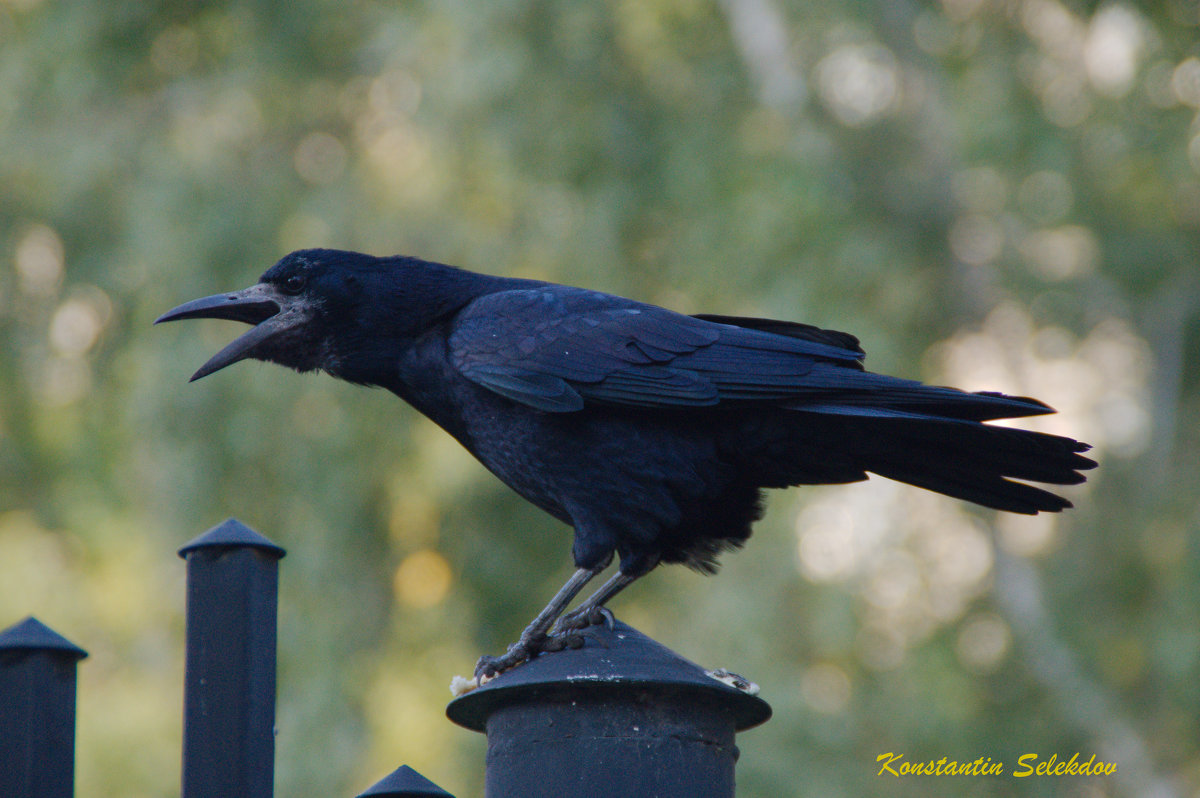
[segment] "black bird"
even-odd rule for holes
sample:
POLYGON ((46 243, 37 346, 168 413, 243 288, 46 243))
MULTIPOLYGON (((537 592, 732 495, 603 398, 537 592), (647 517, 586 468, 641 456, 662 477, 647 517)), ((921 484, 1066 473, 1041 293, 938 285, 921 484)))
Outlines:
POLYGON ((863 351, 854 336, 794 322, 711 315, 691 316, 608 294, 544 282, 484 275, 410 257, 377 257, 351 252, 315 249, 288 254, 263 274, 257 286, 184 303, 156 321, 219 317, 255 325, 206 362, 190 379, 199 379, 242 359, 253 358, 305 371, 320 370, 353 383, 387 388, 437 423, 517 493, 574 529, 575 573, 503 656, 481 658, 476 673, 491 675, 570 639, 567 633, 593 622, 610 597, 661 563, 681 563, 703 572, 715 572, 718 553, 742 546, 762 512, 762 488, 860 481, 873 473, 999 510, 1030 514, 1067 509, 1071 502, 1026 482, 1077 485, 1095 462, 1080 455, 1091 447, 1070 438, 984 424, 988 420, 1050 414, 1051 408, 1034 399, 937 387, 862 370, 863 351), (616 554, 620 569, 573 613, 563 612, 586 583, 608 566, 616 554))

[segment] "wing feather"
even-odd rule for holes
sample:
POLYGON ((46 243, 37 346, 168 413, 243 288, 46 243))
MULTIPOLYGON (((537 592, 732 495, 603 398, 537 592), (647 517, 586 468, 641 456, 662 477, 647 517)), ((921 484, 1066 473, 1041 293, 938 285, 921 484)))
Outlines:
POLYGON ((827 401, 834 394, 929 390, 918 383, 863 371, 859 362, 864 355, 852 336, 791 323, 736 317, 693 317, 603 293, 551 285, 491 294, 475 300, 458 315, 450 340, 452 361, 465 377, 502 395, 549 412, 573 412, 590 402, 633 406, 706 407, 725 401, 782 401, 791 406, 827 401), (739 327, 733 320, 754 324, 739 327))

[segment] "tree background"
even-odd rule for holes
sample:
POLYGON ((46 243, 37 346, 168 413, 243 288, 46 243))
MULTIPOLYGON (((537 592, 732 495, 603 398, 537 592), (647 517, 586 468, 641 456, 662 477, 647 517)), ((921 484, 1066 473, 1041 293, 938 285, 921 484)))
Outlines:
POLYGON ((277 791, 284 796, 352 795, 404 762, 460 796, 481 794, 483 739, 444 720, 450 676, 469 672, 478 653, 501 651, 570 571, 568 530, 516 498, 435 427, 389 395, 249 362, 189 386, 188 374, 235 334, 227 322, 150 327, 156 315, 186 299, 248 285, 284 252, 309 245, 410 253, 476 270, 584 285, 688 311, 771 316, 853 331, 863 339, 871 369, 942 383, 1038 396, 1062 411, 1035 425, 1092 442, 1101 465, 1061 517, 1003 517, 885 481, 772 494, 769 515, 716 579, 664 568, 613 603, 619 616, 701 664, 740 671, 761 684, 775 719, 741 736, 740 795, 1198 795, 1200 790, 1200 543, 1197 539, 1200 167, 1200 13, 1191 1, 964 0, 801 3, 790 0, 523 0, 281 3, 3 0, 0 16, 0 626, 32 613, 92 653, 80 669, 78 795, 165 796, 178 793, 184 542, 232 514, 283 545, 277 791), (913 761, 991 757, 1013 769, 1022 753, 1096 756, 1119 766, 1105 779, 879 779, 875 756, 891 750, 913 761))

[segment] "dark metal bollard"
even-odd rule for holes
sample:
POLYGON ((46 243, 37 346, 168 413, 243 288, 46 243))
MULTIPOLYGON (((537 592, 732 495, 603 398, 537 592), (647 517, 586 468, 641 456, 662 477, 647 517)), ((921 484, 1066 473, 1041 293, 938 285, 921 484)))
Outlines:
POLYGON ((178 553, 187 561, 187 613, 182 780, 182 798, 270 798, 273 793, 278 561, 286 551, 232 518, 183 546, 178 553))
POLYGON ((355 798, 455 798, 451 794, 442 789, 405 764, 360 794, 355 798))
POLYGON ((468 729, 486 732, 488 743, 484 794, 490 798, 531 798, 575 795, 593 798, 652 796, 659 798, 733 798, 735 789, 734 769, 738 756, 734 734, 769 720, 769 704, 715 676, 619 621, 612 629, 599 625, 584 632, 584 647, 541 655, 449 703, 447 717, 468 729))
POLYGON ((30 617, 0 632, 0 796, 7 798, 71 798, 74 790, 75 717, 76 705, 76 665, 87 653, 35 619, 30 617))

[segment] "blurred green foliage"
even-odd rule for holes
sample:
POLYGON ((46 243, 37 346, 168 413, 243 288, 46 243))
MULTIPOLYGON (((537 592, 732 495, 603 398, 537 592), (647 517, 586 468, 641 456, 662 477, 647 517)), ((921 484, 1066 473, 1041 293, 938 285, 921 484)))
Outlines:
POLYGON ((249 362, 190 386, 186 376, 233 334, 227 323, 150 328, 155 315, 186 299, 247 285, 285 251, 308 245, 410 253, 478 270, 586 285, 689 311, 778 316, 856 332, 878 371, 1041 397, 1062 410, 1043 427, 1095 442, 1102 465, 1062 518, 1001 518, 887 482, 777 493, 754 539, 715 580, 665 568, 614 603, 619 616, 695 660, 753 677, 777 713, 770 724, 741 736, 740 795, 1192 795, 1200 788, 1200 547, 1197 541, 1200 167, 1200 17, 1194 3, 969 0, 814 3, 762 0, 211 3, 0 1, 0 625, 33 613, 93 654, 81 665, 78 794, 163 797, 178 791, 183 569, 173 550, 231 514, 283 545, 278 793, 285 796, 352 795, 403 762, 461 796, 481 794, 483 740, 443 719, 449 678, 510 641, 569 571, 569 531, 516 499, 435 427, 389 396, 249 362), (914 761, 990 757, 1014 769, 1021 754, 1091 755, 1119 765, 1106 779, 878 778, 876 756, 891 751, 914 761))

